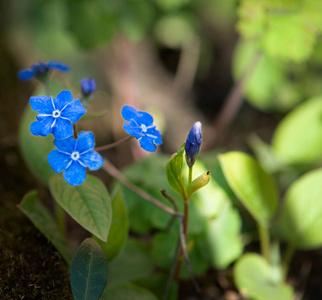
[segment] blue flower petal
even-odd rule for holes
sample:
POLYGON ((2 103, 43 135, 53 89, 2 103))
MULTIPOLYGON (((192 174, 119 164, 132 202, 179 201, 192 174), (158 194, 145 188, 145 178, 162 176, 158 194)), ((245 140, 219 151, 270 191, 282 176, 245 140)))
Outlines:
POLYGON ((83 95, 88 95, 92 93, 96 90, 96 81, 94 79, 90 78, 83 78, 80 83, 83 95))
POLYGON ((82 163, 92 171, 95 171, 101 168, 104 162, 104 160, 99 153, 98 153, 94 151, 88 151, 80 156, 80 162, 82 163))
POLYGON ((35 74, 32 70, 26 69, 22 70, 18 72, 18 77, 19 79, 24 81, 32 79, 35 75, 35 74))
POLYGON ((149 126, 153 124, 153 118, 150 114, 146 112, 141 111, 140 110, 139 115, 135 120, 139 125, 143 124, 147 126, 149 126))
POLYGON ((149 129, 146 134, 149 138, 153 139, 154 143, 160 145, 162 144, 161 135, 161 134, 158 130, 154 129, 149 129))
POLYGON ((50 61, 46 63, 47 67, 51 68, 52 69, 56 69, 63 72, 66 72, 70 70, 70 66, 62 64, 61 62, 54 61, 50 61))
POLYGON ((73 161, 69 167, 64 171, 63 176, 64 178, 70 185, 75 186, 81 185, 85 180, 86 178, 86 168, 82 166, 79 162, 75 161, 73 161))
POLYGON ((69 105, 65 106, 67 107, 61 112, 61 116, 68 119, 73 123, 76 123, 87 111, 83 106, 79 100, 74 100, 76 101, 72 101, 69 105))
POLYGON ((139 112, 134 108, 130 106, 126 105, 122 108, 121 113, 122 117, 127 121, 131 121, 131 119, 135 119, 139 117, 139 112))
POLYGON ((39 110, 38 113, 39 114, 52 114, 53 108, 51 99, 44 95, 40 96, 35 96, 31 97, 29 101, 32 109, 34 111, 39 110))
POLYGON ((57 173, 59 173, 63 171, 67 167, 71 160, 71 156, 60 152, 57 150, 52 150, 49 154, 47 160, 52 169, 57 173))
POLYGON ((57 109, 60 111, 69 103, 73 101, 73 96, 71 92, 67 90, 64 90, 60 92, 54 100, 55 109, 57 109))
POLYGON ((71 135, 71 137, 61 140, 54 140, 54 144, 57 149, 61 152, 62 152, 66 153, 71 154, 75 151, 76 147, 76 141, 71 135))
POLYGON ((80 131, 82 132, 78 133, 78 138, 77 143, 76 150, 81 154, 86 151, 91 150, 95 148, 95 137, 93 133, 91 132, 80 131))
POLYGON ((52 133, 52 129, 51 125, 53 124, 54 120, 54 118, 50 117, 41 117, 37 116, 38 121, 33 122, 30 126, 30 130, 33 135, 37 135, 46 136, 52 133))
POLYGON ((144 136, 142 133, 142 129, 141 128, 136 126, 136 124, 132 121, 129 123, 124 122, 123 127, 127 134, 131 135, 138 139, 144 136))
POLYGON ((150 152, 154 152, 156 149, 156 147, 152 140, 145 136, 146 137, 144 137, 139 140, 141 147, 145 150, 150 152))
POLYGON ((56 118, 56 121, 52 129, 52 132, 54 136, 57 140, 60 140, 65 139, 73 135, 74 131, 73 126, 69 120, 64 119, 60 118, 56 118))

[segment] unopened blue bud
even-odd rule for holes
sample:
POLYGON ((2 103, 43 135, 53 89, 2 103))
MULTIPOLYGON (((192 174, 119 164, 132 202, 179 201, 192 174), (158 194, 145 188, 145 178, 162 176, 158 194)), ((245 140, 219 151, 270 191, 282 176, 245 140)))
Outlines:
POLYGON ((185 146, 186 160, 187 163, 189 167, 192 167, 196 160, 199 154, 202 141, 202 125, 200 122, 196 122, 191 129, 188 135, 185 146))
POLYGON ((94 79, 90 78, 83 78, 81 81, 81 85, 82 93, 84 96, 88 96, 94 92, 95 92, 96 88, 96 81, 94 79))

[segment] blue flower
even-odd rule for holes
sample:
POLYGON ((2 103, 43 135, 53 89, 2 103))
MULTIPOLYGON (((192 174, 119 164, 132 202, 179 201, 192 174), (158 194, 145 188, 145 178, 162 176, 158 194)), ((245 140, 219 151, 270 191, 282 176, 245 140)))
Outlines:
POLYGON ((125 122, 123 126, 124 130, 130 135, 134 136, 135 138, 139 140, 141 146, 144 150, 152 152, 156 150, 156 145, 162 145, 161 135, 159 131, 154 128, 157 127, 153 125, 153 117, 146 112, 138 111, 132 107, 127 105, 122 108, 121 114, 123 118, 131 123, 125 122))
POLYGON ((59 62, 54 61, 50 61, 46 63, 44 63, 40 61, 36 64, 33 64, 29 69, 25 69, 18 72, 18 77, 19 79, 24 81, 29 80, 35 77, 39 79, 41 79, 46 76, 49 70, 54 69, 58 70, 62 72, 66 72, 70 70, 70 67, 59 62))
POLYGON ((48 156, 47 160, 52 169, 57 173, 64 171, 63 177, 71 186, 77 186, 83 183, 86 178, 86 168, 92 171, 96 171, 102 167, 104 161, 100 154, 92 150, 95 148, 95 138, 93 132, 79 132, 77 140, 72 137, 62 140, 55 140, 54 143, 57 149, 51 151, 48 156))
POLYGON ((195 162, 195 161, 199 154, 202 141, 202 130, 201 132, 202 125, 200 122, 196 122, 191 129, 186 140, 185 146, 186 160, 187 163, 189 167, 192 167, 195 162))
POLYGON ((96 88, 96 81, 94 79, 90 78, 83 78, 81 81, 81 85, 82 93, 84 96, 88 96, 94 92, 95 92, 96 88))
POLYGON ((48 136, 51 132, 57 140, 64 139, 73 135, 73 125, 70 123, 75 123, 86 113, 86 109, 82 105, 79 100, 73 101, 73 97, 71 92, 66 90, 67 91, 61 91, 56 98, 44 96, 35 96, 30 98, 30 102, 31 106, 34 111, 38 110, 37 121, 33 122, 30 127, 30 132, 34 135, 48 136))

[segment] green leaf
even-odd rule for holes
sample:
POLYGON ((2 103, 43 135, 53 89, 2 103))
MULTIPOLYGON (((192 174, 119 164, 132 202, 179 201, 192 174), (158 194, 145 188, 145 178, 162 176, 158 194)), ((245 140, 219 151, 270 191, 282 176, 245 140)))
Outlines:
POLYGON ((285 284, 286 283, 275 282, 273 273, 271 268, 267 261, 261 256, 257 254, 246 254, 237 262, 234 268, 234 280, 240 292, 247 297, 257 300, 289 300, 293 299, 293 295, 294 293, 291 287, 285 284))
POLYGON ((102 181, 95 177, 87 174, 87 178, 82 185, 75 187, 68 184, 59 174, 50 179, 49 186, 51 192, 56 201, 73 219, 90 232, 102 240, 106 242, 110 227, 112 218, 111 199, 102 181))
POLYGON ((20 205, 19 204, 19 209, 30 219, 35 226, 54 246, 59 252, 67 263, 71 265, 72 258, 71 254, 69 250, 65 239, 58 227, 53 217, 49 211, 42 203, 38 198, 36 191, 31 191, 25 195, 20 205))
POLYGON ((239 257, 242 253, 243 249, 243 245, 240 234, 241 228, 241 218, 237 210, 233 208, 231 204, 228 201, 222 208, 217 218, 210 219, 207 223, 207 238, 210 251, 209 251, 212 263, 213 266, 217 269, 223 269, 227 268, 229 264, 239 257))
POLYGON ((72 292, 75 300, 94 300, 99 299, 105 287, 107 279, 107 264, 104 253, 98 243, 94 240, 90 238, 86 238, 82 243, 75 254, 71 266, 71 272, 70 277, 72 292))
POLYGON ((294 182, 288 190, 285 197, 285 201, 279 218, 275 228, 277 234, 290 243, 295 245, 297 248, 307 250, 314 249, 322 246, 322 237, 321 233, 322 223, 322 204, 321 200, 322 190, 322 169, 317 169, 306 174, 294 182))
POLYGON ((281 121, 274 134, 272 142, 272 148, 277 157, 287 164, 296 165, 305 165, 314 163, 320 160, 322 156, 322 97, 318 97, 307 101, 290 113, 281 121))
POLYGON ((55 173, 48 164, 47 159, 49 152, 54 149, 53 142, 54 139, 52 135, 45 137, 32 135, 30 131, 30 127, 31 123, 37 120, 36 118, 37 112, 33 112, 29 104, 25 110, 19 126, 19 142, 20 148, 23 158, 33 175, 39 180, 48 185, 49 180, 55 173))
POLYGON ((302 62, 308 59, 312 53, 316 38, 316 33, 309 24, 306 19, 308 17, 301 12, 297 13, 274 14, 269 14, 268 22, 263 40, 263 46, 269 55, 298 62, 302 62))
POLYGON ((184 146, 182 146, 177 153, 173 154, 169 161, 168 161, 166 169, 167 179, 171 187, 178 193, 182 195, 183 195, 185 194, 185 190, 183 178, 182 173, 183 162, 184 146))
POLYGON ((94 239, 99 243, 103 250, 105 254, 108 264, 117 257, 124 247, 126 243, 128 236, 129 224, 127 215, 127 211, 123 201, 123 194, 119 184, 115 189, 112 198, 112 208, 113 214, 112 221, 109 233, 107 242, 103 242, 94 236, 94 239))
POLYGON ((178 9, 192 1, 190 0, 154 0, 154 1, 160 9, 164 10, 165 11, 172 11, 178 9))
POLYGON ((115 285, 107 286, 102 295, 100 298, 102 300, 157 300, 157 298, 149 291, 133 284, 129 283, 124 283, 126 284, 119 284, 115 285))
POLYGON ((230 152, 219 156, 219 159, 226 178, 232 189, 246 208, 258 222, 265 226, 273 217, 277 208, 278 200, 277 188, 270 175, 265 172, 254 158, 242 152, 230 152))
POLYGON ((288 110, 297 104, 301 100, 298 90, 294 84, 290 82, 287 76, 287 66, 280 61, 264 53, 261 53, 259 47, 258 42, 253 40, 246 40, 238 43, 234 53, 233 64, 233 68, 234 78, 239 79, 248 68, 249 70, 251 64, 254 64, 254 57, 259 56, 254 69, 249 76, 245 85, 246 100, 251 104, 257 108, 264 111, 279 111, 283 112, 288 110))
POLYGON ((135 280, 140 279, 149 278, 153 277, 155 267, 148 246, 141 242, 130 237, 123 251, 114 261, 109 264, 109 285, 125 283, 135 280))

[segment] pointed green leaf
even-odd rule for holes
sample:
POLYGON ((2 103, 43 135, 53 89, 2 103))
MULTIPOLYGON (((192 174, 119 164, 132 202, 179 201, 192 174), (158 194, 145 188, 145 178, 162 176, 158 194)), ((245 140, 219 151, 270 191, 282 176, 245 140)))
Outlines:
POLYGON ((247 297, 251 298, 255 300, 289 300, 293 299, 293 292, 292 288, 284 283, 279 282, 275 282, 274 275, 270 266, 266 260, 261 256, 257 254, 246 254, 237 262, 234 268, 234 280, 240 292, 247 297))
POLYGON ((72 292, 75 300, 95 300, 99 298, 103 291, 105 287, 107 279, 107 264, 104 253, 98 243, 94 240, 90 238, 86 238, 82 243, 75 254, 71 266, 71 272, 70 277, 72 292))
POLYGON ((51 193, 57 202, 73 219, 90 232, 102 240, 106 242, 112 218, 111 200, 106 188, 102 181, 91 175, 87 175, 87 178, 82 185, 75 187, 68 184, 61 175, 56 175, 50 179, 49 185, 51 193))
POLYGON ((60 231, 53 217, 49 211, 42 203, 38 198, 36 191, 31 191, 25 195, 19 207, 22 212, 30 219, 35 226, 54 246, 59 252, 67 263, 70 264, 72 260, 72 256, 67 246, 66 240, 60 231))
POLYGON ((167 179, 171 187, 178 193, 182 195, 185 193, 185 189, 184 184, 182 173, 183 162, 184 146, 182 146, 177 153, 173 154, 169 161, 168 161, 166 169, 167 179))
POLYGON ((280 236, 290 243, 294 244, 297 248, 307 250, 317 248, 322 246, 322 237, 321 233, 322 223, 322 204, 321 200, 322 190, 322 169, 317 169, 306 174, 294 182, 288 190, 285 197, 285 201, 276 227, 277 233, 280 236))
POLYGON ((107 242, 103 242, 95 237, 94 238, 101 246, 106 256, 107 261, 109 263, 116 258, 124 247, 126 243, 128 236, 129 227, 128 220, 127 211, 123 201, 123 193, 119 184, 114 190, 112 198, 112 208, 113 214, 112 221, 109 233, 107 242))
POLYGON ((102 295, 99 300, 157 300, 156 296, 154 295, 149 291, 145 289, 130 283, 126 283, 124 284, 119 284, 115 285, 107 286, 102 295))
POLYGON ((296 165, 311 164, 321 160, 322 156, 322 97, 318 97, 307 101, 303 104, 299 106, 285 117, 280 123, 273 137, 272 143, 272 147, 275 154, 279 158, 284 162, 289 164, 296 165))
POLYGON ((243 204, 257 221, 265 226, 274 215, 278 204, 278 197, 277 188, 271 176, 265 172, 254 158, 242 152, 231 152, 218 156, 226 178, 232 189, 243 204))

